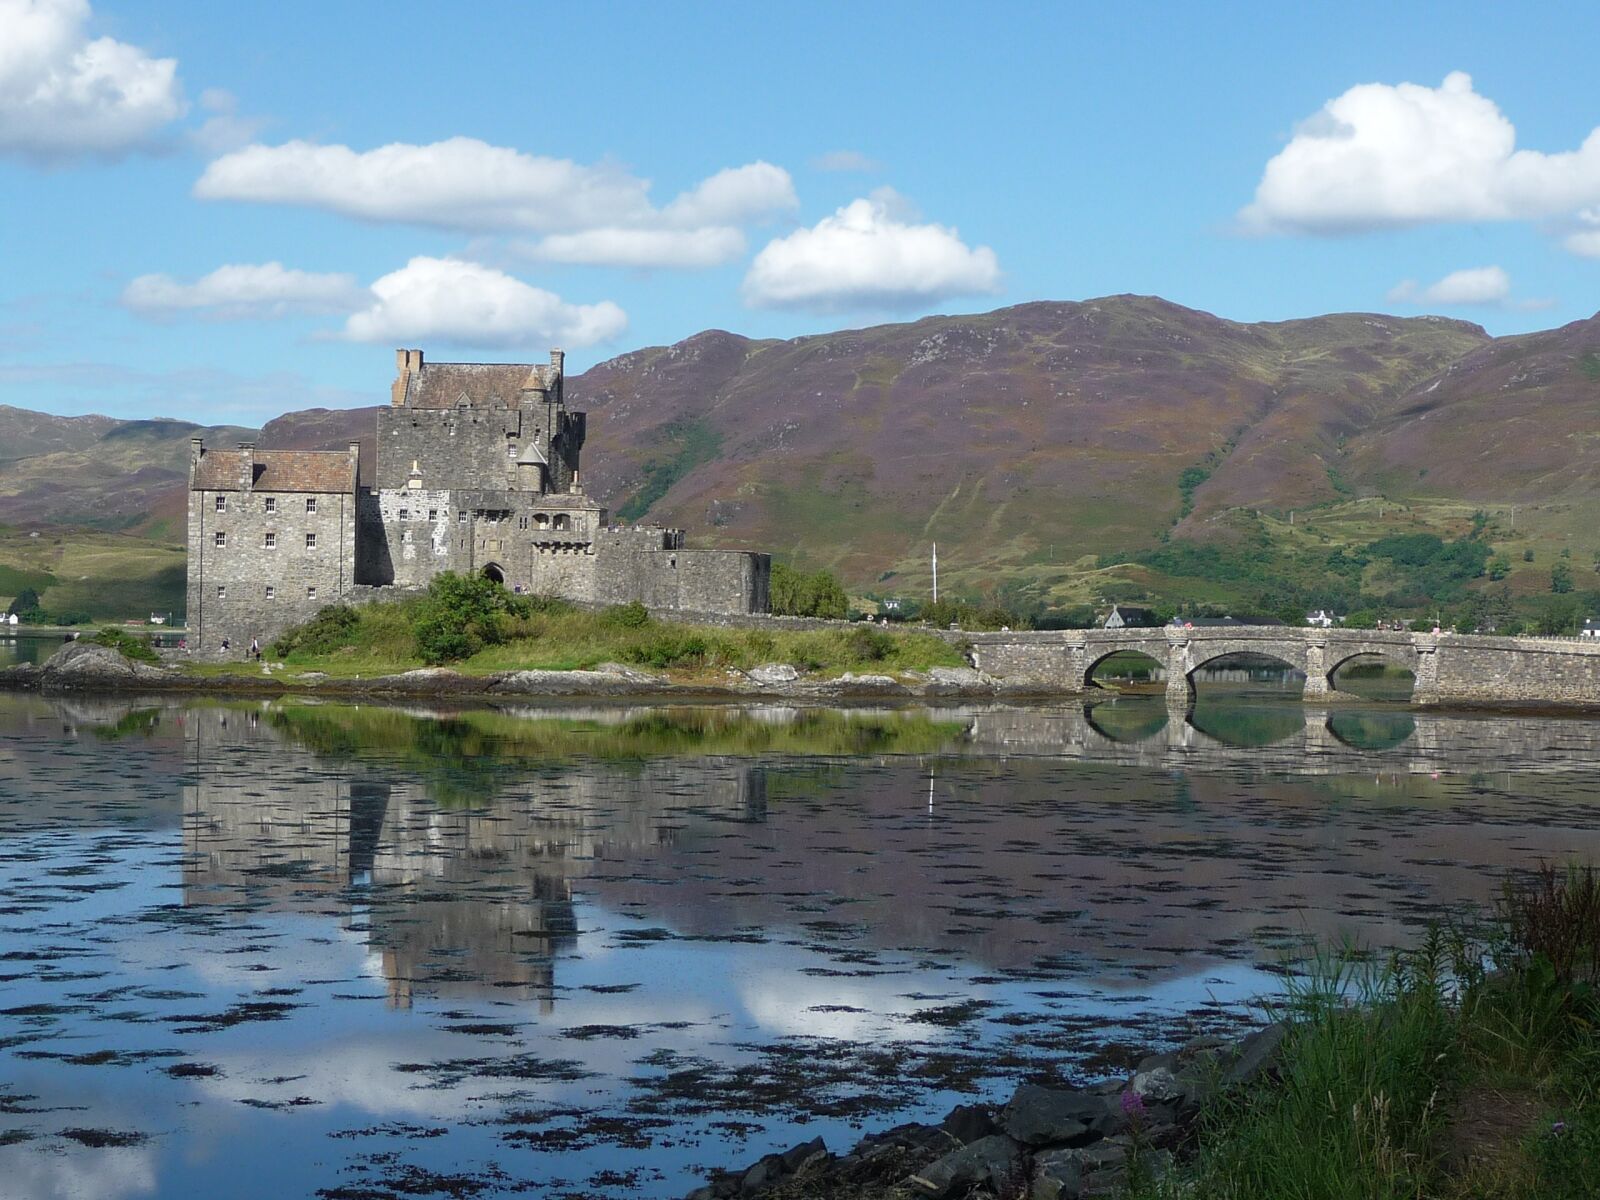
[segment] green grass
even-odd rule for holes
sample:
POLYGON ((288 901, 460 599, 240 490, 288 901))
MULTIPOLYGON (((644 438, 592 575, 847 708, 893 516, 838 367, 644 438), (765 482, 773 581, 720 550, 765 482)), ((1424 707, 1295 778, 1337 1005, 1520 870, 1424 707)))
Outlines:
POLYGON ((1324 955, 1295 983, 1278 1015, 1289 1023, 1276 1075, 1246 1089, 1224 1093, 1209 1105, 1198 1130, 1198 1152, 1165 1179, 1139 1181, 1129 1194, 1137 1200, 1204 1197, 1208 1200, 1468 1200, 1573 1200, 1600 1197, 1600 948, 1600 878, 1591 870, 1564 873, 1546 870, 1509 885, 1496 921, 1484 932, 1434 929, 1417 950, 1378 962, 1350 953, 1324 955))

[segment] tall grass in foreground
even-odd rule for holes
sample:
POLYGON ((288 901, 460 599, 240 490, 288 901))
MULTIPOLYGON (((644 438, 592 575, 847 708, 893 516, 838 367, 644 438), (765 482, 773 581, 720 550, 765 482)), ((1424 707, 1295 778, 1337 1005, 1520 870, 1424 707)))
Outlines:
POLYGON ((1142 1198, 1190 1197, 1223 1200, 1464 1200, 1468 1197, 1551 1200, 1600 1197, 1600 1006, 1595 987, 1600 965, 1600 879, 1593 868, 1543 869, 1508 881, 1493 920, 1480 930, 1434 927, 1418 948, 1377 962, 1347 951, 1321 955, 1294 981, 1275 1015, 1289 1025, 1276 1076, 1210 1103, 1195 1133, 1191 1160, 1162 1180, 1137 1184, 1129 1194, 1142 1198))

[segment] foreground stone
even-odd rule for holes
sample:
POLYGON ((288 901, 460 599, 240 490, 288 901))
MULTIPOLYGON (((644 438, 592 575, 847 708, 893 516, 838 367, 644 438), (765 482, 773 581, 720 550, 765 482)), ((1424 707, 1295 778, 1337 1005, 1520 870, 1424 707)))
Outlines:
POLYGON ((1201 1037, 1178 1049, 1143 1059, 1132 1076, 1084 1089, 1020 1085, 1004 1106, 966 1105, 956 1108, 939 1124, 906 1124, 866 1138, 841 1157, 829 1153, 820 1138, 761 1160, 741 1172, 720 1173, 690 1195, 690 1200, 721 1200, 764 1196, 774 1200, 1021 1200, 1085 1200, 1122 1194, 1134 1163, 1145 1178, 1159 1178, 1171 1170, 1191 1139, 1203 1105, 1222 1089, 1255 1083, 1273 1076, 1286 1028, 1274 1024, 1233 1042, 1201 1037))

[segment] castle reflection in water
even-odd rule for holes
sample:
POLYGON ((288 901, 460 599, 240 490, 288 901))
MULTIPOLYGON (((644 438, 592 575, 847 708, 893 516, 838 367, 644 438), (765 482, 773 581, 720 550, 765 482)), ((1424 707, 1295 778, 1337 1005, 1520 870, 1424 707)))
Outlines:
POLYGON ((765 820, 765 769, 740 762, 709 772, 698 763, 689 779, 683 767, 667 759, 641 763, 627 771, 543 773, 502 795, 481 797, 494 807, 443 807, 432 798, 428 783, 377 768, 330 770, 326 760, 298 746, 260 712, 219 709, 195 711, 186 723, 186 748, 194 779, 184 787, 184 900, 187 905, 239 905, 338 917, 353 931, 364 933, 388 983, 390 1004, 407 1008, 416 991, 439 997, 484 995, 536 1001, 543 1012, 553 1007, 553 957, 576 939, 572 880, 610 861, 651 854, 677 840, 682 820, 662 820, 661 797, 691 794, 694 817, 723 823, 765 820))

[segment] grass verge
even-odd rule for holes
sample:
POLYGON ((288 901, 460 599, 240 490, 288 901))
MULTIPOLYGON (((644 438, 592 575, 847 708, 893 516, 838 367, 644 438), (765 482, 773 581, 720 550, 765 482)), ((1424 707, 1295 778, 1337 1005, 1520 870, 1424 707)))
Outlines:
POLYGON ((1468 1200, 1592 1200, 1600 1195, 1600 879, 1593 869, 1543 870, 1509 884, 1488 931, 1434 930, 1416 951, 1375 963, 1349 954, 1325 958, 1292 989, 1283 1014, 1289 1025, 1277 1075, 1248 1090, 1224 1095, 1206 1109, 1189 1162, 1159 1180, 1137 1180, 1127 1193, 1136 1200, 1208 1197, 1220 1200, 1468 1200))

